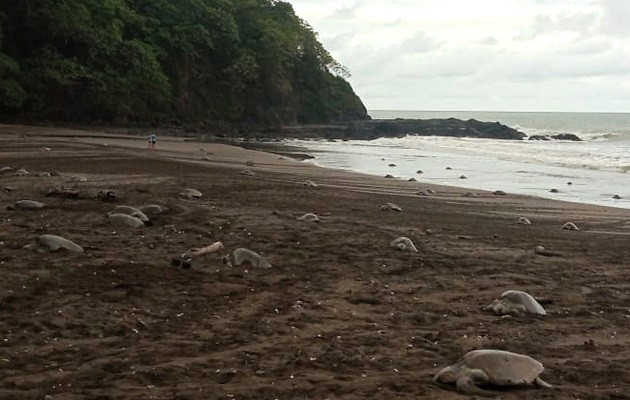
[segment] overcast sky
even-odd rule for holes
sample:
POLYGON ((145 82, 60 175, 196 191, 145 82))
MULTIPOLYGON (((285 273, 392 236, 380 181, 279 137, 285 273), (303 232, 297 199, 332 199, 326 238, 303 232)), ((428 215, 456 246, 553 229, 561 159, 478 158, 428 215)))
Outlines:
POLYGON ((298 15, 309 23, 319 35, 320 40, 337 61, 348 67, 352 75, 350 82, 369 110, 419 110, 568 111, 630 112, 630 0, 289 0, 298 15))

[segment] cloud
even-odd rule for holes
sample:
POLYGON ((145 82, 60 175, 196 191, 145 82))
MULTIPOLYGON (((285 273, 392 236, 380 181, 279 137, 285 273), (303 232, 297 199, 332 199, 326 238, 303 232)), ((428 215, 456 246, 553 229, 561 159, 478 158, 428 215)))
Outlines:
POLYGON ((314 26, 325 46, 337 60, 348 67, 352 73, 351 84, 370 109, 530 110, 565 111, 624 111, 630 108, 630 65, 630 0, 478 0, 474 2, 421 0, 299 0, 293 2, 297 13, 314 26))

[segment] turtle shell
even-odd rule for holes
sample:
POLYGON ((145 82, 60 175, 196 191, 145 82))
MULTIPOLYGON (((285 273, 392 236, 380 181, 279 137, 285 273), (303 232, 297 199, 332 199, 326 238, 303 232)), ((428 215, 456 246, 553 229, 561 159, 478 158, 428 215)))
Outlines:
POLYGON ((15 203, 15 208, 26 210, 31 210, 44 208, 46 204, 37 201, 29 200, 20 200, 15 203))
POLYGON ((62 248, 72 252, 84 252, 83 248, 75 243, 65 238, 55 235, 45 234, 37 237, 36 242, 42 246, 47 247, 51 251, 56 251, 62 248))
POLYGON ((542 315, 546 315, 546 311, 544 309, 533 296, 525 292, 516 290, 510 290, 505 292, 500 296, 501 300, 506 299, 515 304, 522 305, 528 313, 533 314, 542 315))
POLYGON ((139 219, 143 222, 148 222, 149 220, 145 213, 138 209, 134 207, 124 205, 120 205, 115 208, 114 212, 116 213, 120 213, 129 215, 135 217, 139 219))
POLYGON ((539 375, 543 372, 544 368, 542 364, 536 360, 528 356, 501 350, 475 350, 467 353, 463 358, 465 365, 471 369, 480 369, 488 376, 489 382, 495 385, 502 386, 524 385, 533 383, 539 375))

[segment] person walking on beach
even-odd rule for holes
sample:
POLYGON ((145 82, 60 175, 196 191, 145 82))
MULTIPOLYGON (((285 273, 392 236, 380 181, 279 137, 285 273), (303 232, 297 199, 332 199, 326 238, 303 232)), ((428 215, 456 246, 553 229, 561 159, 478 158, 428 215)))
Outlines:
POLYGON ((149 142, 148 145, 149 150, 151 150, 155 149, 156 141, 157 141, 157 137, 154 133, 150 133, 148 137, 149 142))

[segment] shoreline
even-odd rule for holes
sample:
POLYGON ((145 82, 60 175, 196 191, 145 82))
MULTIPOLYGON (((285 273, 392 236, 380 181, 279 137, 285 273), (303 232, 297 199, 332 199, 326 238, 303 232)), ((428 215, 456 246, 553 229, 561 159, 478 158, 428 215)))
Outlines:
MULTIPOLYGON (((493 190, 501 190, 501 188, 490 189, 470 188, 454 185, 423 181, 409 182, 403 178, 385 179, 381 175, 320 165, 316 164, 317 157, 310 155, 324 152, 305 147, 286 144, 285 141, 269 142, 253 140, 228 140, 220 138, 209 140, 188 137, 161 135, 158 139, 157 153, 164 152, 164 147, 159 143, 170 143, 168 151, 175 151, 172 156, 187 152, 195 156, 184 159, 205 162, 209 162, 206 152, 215 153, 204 148, 218 147, 221 151, 217 153, 213 162, 235 164, 234 158, 238 153, 234 149, 246 150, 239 157, 248 156, 257 162, 263 159, 270 169, 284 171, 297 167, 303 173, 312 168, 317 169, 307 174, 312 177, 317 177, 317 170, 330 171, 332 176, 351 174, 364 178, 374 179, 378 182, 385 181, 387 187, 397 183, 404 185, 406 195, 417 196, 417 191, 426 188, 438 189, 443 188, 453 196, 460 196, 462 200, 475 201, 476 197, 461 197, 466 193, 472 191, 484 198, 489 196, 500 199, 504 196, 492 196, 493 190), (195 147, 201 150, 198 154, 194 154, 195 147)), ((97 131, 50 127, 40 127, 0 124, 0 136, 6 134, 21 136, 24 133, 34 138, 38 136, 63 141, 70 139, 76 142, 102 146, 110 143, 115 146, 128 149, 144 149, 146 145, 144 136, 125 134, 112 134, 97 131)), ((552 198, 528 194, 508 193, 511 197, 526 198, 592 207, 601 207, 616 210, 627 210, 629 208, 552 198)), ((320 143, 326 139, 316 139, 320 143)))

